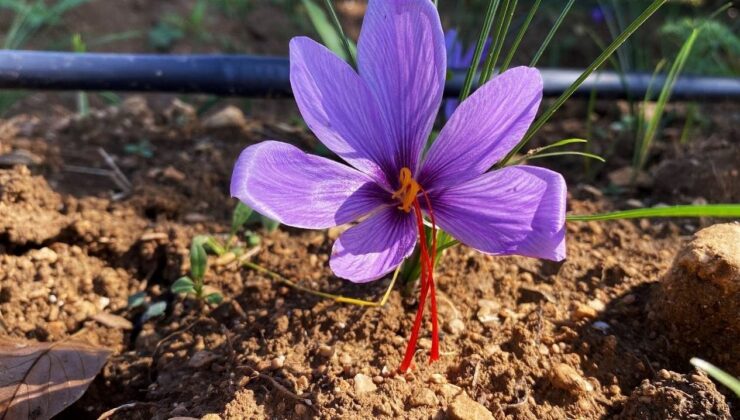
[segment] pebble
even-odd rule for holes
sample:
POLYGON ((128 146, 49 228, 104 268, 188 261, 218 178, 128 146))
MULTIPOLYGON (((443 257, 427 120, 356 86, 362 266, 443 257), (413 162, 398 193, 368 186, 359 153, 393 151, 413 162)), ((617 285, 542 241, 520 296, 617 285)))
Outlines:
POLYGON ((413 393, 409 399, 409 403, 412 407, 437 406, 439 402, 435 394, 431 389, 425 388, 417 388, 413 393))
POLYGON ((379 375, 377 375, 372 378, 374 383, 377 384, 382 384, 384 381, 384 377, 379 375))
POLYGON ((351 356, 347 353, 342 353, 339 358, 339 361, 340 365, 345 366, 351 366, 352 364, 352 360, 351 356))
POLYGON ((597 299, 594 299, 587 302, 587 305, 599 312, 605 311, 606 307, 606 306, 601 300, 597 299))
POLYGON ((32 260, 37 261, 44 261, 48 262, 52 264, 58 260, 58 256, 56 252, 51 249, 47 247, 44 247, 34 252, 30 253, 32 260))
POLYGON ((296 404, 294 408, 294 411, 296 415, 301 416, 305 415, 307 411, 307 407, 305 405, 298 403, 300 404, 296 404))
POLYGON ((133 330, 133 324, 127 319, 123 317, 105 312, 101 312, 92 316, 92 319, 101 324, 107 327, 116 329, 129 330, 133 330))
POLYGON ((598 317, 598 312, 590 306, 586 305, 581 305, 576 308, 572 314, 572 319, 576 321, 583 319, 590 319, 598 317))
POLYGON ((246 124, 246 120, 242 111, 237 107, 230 105, 203 120, 202 125, 205 128, 213 129, 236 128, 240 128, 246 124))
POLYGON ((560 363, 554 365, 550 373, 550 380, 553 386, 560 389, 565 390, 574 395, 589 393, 594 390, 593 385, 585 379, 573 368, 566 364, 560 363))
POLYGON ((354 376, 354 390, 357 395, 360 395, 376 391, 377 390, 377 386, 369 376, 359 373, 354 376))
POLYGON ((286 358, 284 355, 280 355, 280 356, 273 358, 271 362, 271 368, 274 370, 282 368, 284 366, 286 358))
POLYGON ((484 324, 495 322, 499 322, 498 314, 500 310, 500 304, 494 301, 481 299, 478 303, 479 308, 476 315, 479 321, 484 324))
POLYGON ((321 344, 319 348, 319 353, 322 357, 329 358, 334 354, 334 348, 331 346, 325 344, 321 344))
POLYGON ((429 381, 436 384, 442 384, 447 382, 446 377, 438 373, 430 374, 429 381))
POLYGON ((445 330, 449 333, 453 335, 459 335, 465 331, 465 325, 463 321, 459 318, 455 318, 445 323, 445 330))
POLYGON ((493 414, 485 407, 477 402, 472 400, 467 394, 463 392, 457 396, 449 406, 447 412, 449 418, 453 420, 493 420, 494 418, 493 414))

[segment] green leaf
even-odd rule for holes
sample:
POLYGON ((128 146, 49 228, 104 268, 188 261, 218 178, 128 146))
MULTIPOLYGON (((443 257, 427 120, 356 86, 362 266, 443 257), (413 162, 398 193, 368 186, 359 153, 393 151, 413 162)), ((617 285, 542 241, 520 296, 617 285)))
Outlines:
POLYGON ((634 20, 586 69, 546 111, 532 124, 527 132, 520 142, 495 166, 502 167, 528 143, 532 138, 552 116, 572 95, 591 74, 597 69, 641 26, 662 6, 668 1, 666 0, 654 0, 639 17, 634 20))
POLYGON ((231 233, 236 234, 239 230, 247 221, 253 212, 251 208, 240 202, 239 202, 235 208, 232 216, 231 233))
POLYGON ((249 246, 253 247, 258 245, 261 243, 261 239, 259 235, 255 234, 251 234, 247 236, 247 242, 249 246))
POLYGON ((501 0, 490 0, 486 13, 483 26, 478 39, 471 64, 467 72, 459 97, 461 102, 467 98, 471 92, 474 78, 478 68, 483 51, 492 27, 493 23, 500 1, 501 0))
POLYGON ((636 169, 639 170, 644 167, 649 150, 656 135, 659 126, 667 103, 670 97, 676 82, 689 56, 693 46, 701 30, 697 28, 693 30, 689 37, 683 45, 670 69, 660 93, 654 113, 646 128, 645 134, 641 141, 639 151, 636 158, 636 169))
POLYGON ((261 215, 261 222, 263 227, 270 233, 274 232, 279 227, 280 223, 277 221, 269 218, 263 215, 261 215))
POLYGON ((548 33, 545 39, 541 45, 530 63, 530 67, 535 67, 539 60, 551 41, 554 35, 557 31, 573 5, 576 0, 569 0, 563 9, 548 33))
POLYGON ((522 41, 525 34, 530 24, 540 5, 541 0, 536 0, 530 10, 525 20, 516 36, 514 41, 498 73, 503 73, 508 69, 511 62, 522 41))
POLYGON ((323 9, 312 0, 302 0, 303 4, 312 23, 317 33, 318 33, 326 47, 343 59, 349 62, 355 67, 354 62, 354 57, 356 53, 356 47, 344 35, 339 22, 338 18, 331 7, 332 19, 331 21, 323 9))
POLYGON ((127 306, 130 310, 131 309, 141 306, 145 303, 146 293, 147 292, 142 291, 134 294, 128 297, 127 302, 127 306))
POLYGON ((145 322, 151 319, 162 315, 165 313, 167 306, 167 301, 159 301, 149 306, 142 316, 141 321, 145 322))
POLYGON ((695 366, 695 367, 704 371, 710 376, 733 391, 736 395, 740 397, 740 379, 739 379, 724 371, 710 363, 698 358, 691 358, 690 363, 695 366))
POLYGON ((543 153, 539 153, 525 157, 523 160, 529 160, 541 158, 558 156, 571 155, 575 155, 587 157, 602 162, 602 163, 607 161, 600 156, 591 153, 578 151, 559 151, 557 152, 543 153))
POLYGON ((176 294, 189 293, 195 293, 195 284, 190 278, 185 276, 180 278, 170 286, 170 291, 176 294))
POLYGON ((205 298, 204 298, 207 303, 212 305, 216 305, 220 304, 223 300, 223 298, 221 294, 216 292, 208 294, 205 298))
POLYGON ((191 271, 191 277, 196 281, 203 279, 207 266, 207 255, 204 247, 205 237, 197 236, 192 241, 190 253, 191 271))
POLYGON ((590 215, 570 215, 566 217, 566 221, 596 221, 641 218, 685 217, 706 217, 729 218, 740 218, 740 204, 710 204, 708 205, 687 205, 669 206, 637 209, 590 215))

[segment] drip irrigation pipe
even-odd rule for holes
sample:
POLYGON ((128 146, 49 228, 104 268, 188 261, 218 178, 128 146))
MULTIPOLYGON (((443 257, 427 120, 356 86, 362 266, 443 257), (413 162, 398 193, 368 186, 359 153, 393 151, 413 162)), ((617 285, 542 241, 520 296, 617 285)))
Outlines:
MULTIPOLYGON (((288 59, 283 57, 236 55, 171 55, 92 53, 46 52, 0 50, 0 89, 117 91, 195 93, 228 96, 261 97, 285 97, 291 95, 288 59)), ((626 90, 619 73, 610 71, 595 72, 576 92, 576 96, 588 96, 592 89, 596 89, 600 98, 642 98, 650 82, 651 73, 629 73, 624 75, 626 90)), ((672 98, 685 100, 740 99, 740 78, 683 76, 676 81, 672 98)), ((582 70, 560 69, 542 69, 545 96, 559 96, 580 74, 582 70)), ((455 98, 461 89, 465 75, 465 69, 455 69, 447 83, 444 95, 455 98)), ((653 91, 658 93, 666 77, 658 76, 653 91)))

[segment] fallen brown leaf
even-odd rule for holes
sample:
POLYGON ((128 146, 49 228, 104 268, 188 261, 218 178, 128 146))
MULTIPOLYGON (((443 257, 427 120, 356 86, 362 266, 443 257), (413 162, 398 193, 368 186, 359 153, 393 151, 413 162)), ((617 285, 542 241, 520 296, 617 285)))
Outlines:
POLYGON ((24 419, 45 420, 51 418, 80 398, 106 361, 110 354, 110 350, 73 339, 52 343, 43 343, 12 340, 8 338, 0 338, 0 420, 24 419))

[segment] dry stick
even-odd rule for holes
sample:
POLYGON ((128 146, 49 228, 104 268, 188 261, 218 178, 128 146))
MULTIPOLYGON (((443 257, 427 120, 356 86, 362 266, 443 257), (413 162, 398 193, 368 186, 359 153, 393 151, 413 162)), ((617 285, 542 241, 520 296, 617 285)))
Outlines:
POLYGON ((115 175, 114 180, 123 191, 127 194, 132 190, 132 185, 125 175, 120 169, 113 158, 100 146, 97 150, 100 155, 111 169, 115 175))
POLYGON ((278 282, 306 293, 323 298, 333 300, 339 303, 345 303, 360 306, 377 307, 381 307, 385 305, 396 282, 401 266, 395 271, 389 286, 380 301, 375 302, 359 299, 350 298, 339 295, 332 294, 314 290, 304 287, 292 281, 285 278, 279 274, 269 270, 257 264, 245 260, 242 264, 257 271, 268 275, 278 282))

